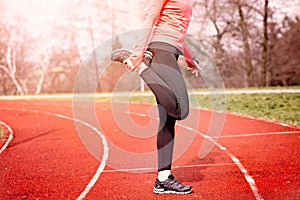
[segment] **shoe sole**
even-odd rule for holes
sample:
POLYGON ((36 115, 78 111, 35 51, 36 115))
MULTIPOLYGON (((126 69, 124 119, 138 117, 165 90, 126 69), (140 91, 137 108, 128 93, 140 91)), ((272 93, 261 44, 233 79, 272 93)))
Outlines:
POLYGON ((180 192, 168 190, 167 191, 163 190, 157 190, 155 187, 153 191, 155 194, 188 194, 192 192, 192 189, 188 191, 184 192, 180 192))
POLYGON ((118 50, 113 50, 115 51, 111 52, 111 60, 114 61, 121 62, 121 63, 128 58, 133 54, 133 52, 125 49, 116 49, 118 50))

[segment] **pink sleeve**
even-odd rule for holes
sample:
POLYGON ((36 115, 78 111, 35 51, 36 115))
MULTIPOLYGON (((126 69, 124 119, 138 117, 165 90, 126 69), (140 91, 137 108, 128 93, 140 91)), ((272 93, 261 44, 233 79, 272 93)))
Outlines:
POLYGON ((167 0, 149 0, 148 3, 148 5, 146 9, 145 16, 141 30, 140 38, 139 38, 137 43, 134 49, 138 50, 142 50, 144 51, 149 40, 150 40, 153 28, 157 20, 160 16, 160 14, 167 0))
POLYGON ((192 62, 194 57, 194 55, 192 51, 190 50, 186 44, 184 44, 184 50, 183 55, 184 53, 183 57, 184 56, 186 60, 192 62))
POLYGON ((153 27, 155 23, 159 17, 162 9, 167 0, 149 0, 148 2, 148 6, 147 6, 145 15, 144 26, 146 28, 153 27))

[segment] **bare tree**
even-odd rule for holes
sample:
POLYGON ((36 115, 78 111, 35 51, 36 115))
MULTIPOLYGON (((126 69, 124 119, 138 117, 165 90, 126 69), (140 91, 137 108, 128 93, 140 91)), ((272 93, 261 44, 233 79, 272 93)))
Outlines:
POLYGON ((219 67, 226 81, 227 80, 231 79, 233 80, 229 85, 236 79, 235 82, 240 82, 241 77, 245 77, 243 86, 251 86, 260 85, 261 79, 266 79, 267 68, 268 40, 268 25, 269 9, 266 1, 264 7, 260 1, 256 0, 247 1, 241 0, 210 1, 206 0, 202 3, 198 2, 198 5, 202 4, 205 9, 206 17, 211 23, 214 30, 215 34, 211 42, 211 47, 215 50, 213 53, 215 61, 219 67), (262 50, 258 44, 262 44, 262 50), (256 23, 261 21, 265 23, 256 23), (260 71, 263 74, 260 76, 260 71), (262 26, 264 29, 262 32, 262 26), (234 71, 239 73, 233 73, 234 71))
POLYGON ((261 70, 262 68, 261 77, 261 85, 263 86, 267 86, 269 83, 267 74, 268 70, 268 60, 269 42, 268 30, 269 26, 268 24, 269 14, 269 0, 265 0, 264 8, 263 21, 263 42, 262 47, 263 45, 262 55, 261 70))
POLYGON ((243 9, 244 6, 240 0, 234 0, 234 3, 237 8, 239 17, 239 24, 242 36, 243 47, 244 53, 243 51, 244 56, 244 60, 247 73, 247 87, 252 86, 254 86, 253 73, 252 53, 251 47, 250 44, 250 39, 247 20, 243 9))
POLYGON ((2 33, 2 38, 7 42, 2 41, 5 45, 3 49, 1 50, 3 54, 4 58, 2 63, 0 65, 0 69, 4 71, 4 73, 8 76, 15 87, 16 89, 16 93, 19 94, 23 94, 25 93, 20 81, 19 81, 17 73, 18 73, 17 58, 20 48, 20 43, 21 45, 19 38, 18 39, 19 34, 17 30, 12 28, 8 28, 10 29, 5 28, 6 30, 10 30, 10 32, 2 33))

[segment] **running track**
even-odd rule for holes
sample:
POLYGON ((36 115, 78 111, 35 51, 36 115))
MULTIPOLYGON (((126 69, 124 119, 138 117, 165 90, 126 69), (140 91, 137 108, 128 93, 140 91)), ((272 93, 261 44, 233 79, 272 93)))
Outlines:
MULTIPOLYGON (((14 138, 7 146, 0 155, 0 199, 300 199, 300 161, 299 157, 300 147, 300 128, 274 122, 226 113, 225 123, 222 129, 221 136, 210 153, 203 158, 199 159, 199 151, 209 127, 213 112, 206 110, 192 110, 190 116, 185 122, 176 126, 182 136, 196 135, 182 156, 175 160, 173 174, 182 182, 192 185, 194 192, 188 195, 156 195, 152 192, 156 174, 154 168, 150 167, 146 169, 141 167, 155 163, 155 160, 144 160, 137 163, 129 157, 118 156, 118 151, 113 151, 107 141, 110 141, 120 148, 129 152, 142 153, 155 151, 155 134, 142 138, 138 138, 126 135, 118 126, 111 111, 111 103, 95 103, 96 116, 101 125, 101 130, 94 124, 86 120, 78 119, 73 116, 72 102, 64 100, 27 100, 0 100, 0 121, 11 127, 14 138), (92 138, 94 150, 85 148, 77 130, 81 128, 92 138), (199 129, 193 129, 188 120, 195 115, 200 115, 199 129), (98 151, 99 157, 95 156, 88 151, 98 151), (118 167, 111 167, 110 163, 121 163, 118 167)), ((129 113, 119 113, 119 117, 130 115, 131 119, 141 126, 145 126, 150 123, 149 114, 152 107, 147 104, 131 104, 129 113)), ((82 112, 88 112, 83 101, 82 112)), ((176 146, 181 142, 176 139, 176 146)), ((206 137, 207 141, 214 139, 206 137)))

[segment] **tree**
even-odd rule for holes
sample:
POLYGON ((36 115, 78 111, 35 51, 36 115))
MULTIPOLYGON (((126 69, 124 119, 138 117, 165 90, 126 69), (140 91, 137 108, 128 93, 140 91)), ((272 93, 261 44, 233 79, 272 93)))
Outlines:
POLYGON ((24 59, 22 55, 24 55, 24 49, 26 48, 22 48, 22 45, 26 45, 27 44, 20 42, 24 39, 24 35, 18 29, 14 27, 10 27, 8 28, 3 25, 2 24, 1 31, 1 59, 0 68, 9 79, 10 81, 13 85, 16 90, 14 93, 19 94, 25 94, 26 89, 22 87, 22 83, 20 79, 21 74, 19 73, 19 69, 20 69, 18 64, 23 63, 24 59))
POLYGON ((285 86, 292 85, 300 85, 300 50, 299 52, 300 46, 300 18, 296 17, 294 20, 286 16, 283 20, 282 25, 276 28, 275 24, 272 27, 270 35, 271 35, 270 41, 271 45, 270 53, 271 63, 270 65, 272 69, 271 74, 271 79, 270 81, 271 85, 281 85, 285 86))
POLYGON ((261 68, 262 70, 261 75, 262 73, 261 80, 261 86, 265 86, 269 85, 268 76, 268 61, 269 43, 269 33, 268 35, 269 27, 268 23, 269 15, 269 0, 265 0, 264 8, 263 21, 263 40, 262 47, 263 45, 262 56, 261 68))
MULTIPOLYGON (((192 25, 195 24, 193 28, 196 30, 199 30, 198 39, 194 37, 195 40, 199 42, 206 50, 214 61, 219 69, 224 79, 225 84, 228 86, 232 86, 239 85, 242 80, 240 75, 237 74, 236 71, 241 71, 242 69, 240 64, 236 64, 234 58, 237 52, 231 50, 237 42, 234 42, 234 38, 236 34, 236 9, 233 9, 233 7, 229 0, 220 1, 214 0, 207 0, 203 1, 193 1, 193 5, 194 9, 193 16, 194 16, 192 25)), ((197 86, 201 86, 200 82, 197 86)))
POLYGON ((268 54, 269 46, 268 37, 269 25, 268 21, 271 16, 272 18, 272 12, 269 7, 268 0, 265 0, 264 4, 258 0, 252 0, 248 1, 242 0, 227 0, 221 1, 211 0, 213 1, 206 0, 199 2, 194 2, 195 5, 201 5, 204 9, 205 16, 196 15, 196 16, 206 18, 210 23, 212 28, 214 28, 212 36, 201 39, 206 41, 210 40, 208 48, 212 55, 223 76, 227 86, 257 86, 265 83, 262 81, 267 79, 268 70, 268 54))

